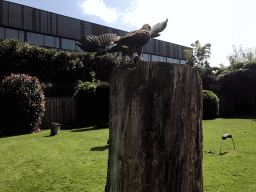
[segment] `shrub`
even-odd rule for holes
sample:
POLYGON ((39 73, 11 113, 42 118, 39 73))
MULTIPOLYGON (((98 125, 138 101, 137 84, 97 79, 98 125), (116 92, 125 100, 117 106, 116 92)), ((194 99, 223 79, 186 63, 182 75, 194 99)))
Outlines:
POLYGON ((105 82, 100 82, 97 87, 95 91, 96 101, 96 105, 97 113, 96 118, 97 116, 97 126, 99 126, 103 125, 107 123, 109 123, 109 92, 110 90, 109 83, 105 82))
POLYGON ((76 98, 77 106, 77 119, 78 123, 80 126, 101 125, 107 123, 108 123, 109 105, 109 83, 107 82, 103 82, 95 78, 96 75, 95 72, 90 72, 91 78, 91 82, 87 81, 85 82, 78 80, 78 85, 77 83, 76 91, 73 97, 76 98))
POLYGON ((22 74, 11 74, 11 76, 6 77, 2 82, 0 86, 0 98, 2 113, 2 125, 6 126, 1 126, 0 130, 2 134, 9 135, 25 134, 40 131, 39 125, 41 124, 45 109, 45 100, 43 92, 39 81, 36 77, 32 77, 28 75, 22 74))
POLYGON ((218 117, 219 111, 219 99, 216 94, 215 95, 212 91, 204 90, 202 91, 203 101, 203 119, 213 119, 218 117))
POLYGON ((215 88, 215 92, 221 100, 220 103, 220 117, 244 117, 248 116, 255 115, 256 111, 256 104, 255 100, 256 94, 256 72, 253 68, 253 65, 251 65, 250 69, 240 69, 232 73, 224 75, 216 81, 215 88))

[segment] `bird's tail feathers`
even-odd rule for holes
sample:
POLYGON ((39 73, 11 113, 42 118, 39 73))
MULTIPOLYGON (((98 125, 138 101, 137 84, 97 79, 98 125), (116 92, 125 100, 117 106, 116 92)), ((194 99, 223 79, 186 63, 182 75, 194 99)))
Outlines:
POLYGON ((168 19, 165 19, 167 20, 161 23, 158 23, 155 25, 153 27, 150 31, 151 35, 151 38, 157 37, 161 35, 159 33, 163 31, 166 27, 167 25, 168 19))

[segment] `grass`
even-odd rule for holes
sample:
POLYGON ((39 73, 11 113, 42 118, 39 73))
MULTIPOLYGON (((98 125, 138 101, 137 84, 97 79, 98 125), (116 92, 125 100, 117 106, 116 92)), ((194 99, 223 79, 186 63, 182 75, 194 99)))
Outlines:
MULTIPOLYGON (((24 192, 35 191, 39 192, 62 191, 80 191, 97 192, 104 191, 107 173, 108 145, 107 145, 109 129, 97 129, 91 127, 87 128, 68 130, 60 130, 59 136, 49 137, 51 130, 46 130, 36 134, 16 136, 4 138, 0 138, 0 191, 7 192, 19 191, 24 192)), ((251 126, 251 120, 247 119, 217 119, 213 120, 203 120, 204 146, 204 151, 216 151, 212 154, 205 152, 203 161, 204 191, 215 192, 228 191, 232 192, 237 191, 256 191, 256 142, 256 126, 255 122, 251 126), (235 144, 235 151, 231 139, 223 140, 221 152, 230 152, 223 155, 219 155, 221 136, 227 133, 232 134, 235 144)))
POLYGON ((204 152, 203 162, 204 191, 217 192, 225 191, 236 192, 243 192, 256 191, 256 143, 256 124, 251 125, 251 119, 216 119, 214 120, 204 120, 203 123, 204 147, 204 151, 211 151, 215 151, 215 154, 206 153, 204 152), (234 140, 235 146, 235 151, 233 146, 232 139, 227 139, 222 142, 221 153, 230 152, 220 156, 220 152, 221 136, 227 133, 231 134, 234 140))
POLYGON ((104 191, 106 181, 107 171, 108 147, 107 143, 109 129, 96 129, 92 128, 88 128, 69 130, 60 130, 60 134, 58 136, 48 137, 50 134, 50 130, 46 130, 36 134, 17 136, 0 139, 0 181, 0 191, 6 192, 21 191, 27 192, 68 191, 82 191, 95 192, 104 191))

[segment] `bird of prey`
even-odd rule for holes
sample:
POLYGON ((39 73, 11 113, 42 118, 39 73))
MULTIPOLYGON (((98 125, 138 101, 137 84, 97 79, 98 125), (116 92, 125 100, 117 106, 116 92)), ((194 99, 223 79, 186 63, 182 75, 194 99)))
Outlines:
POLYGON ((131 58, 132 64, 134 61, 133 62, 134 53, 138 53, 138 60, 143 60, 140 55, 143 51, 143 47, 148 43, 150 39, 160 36, 159 32, 161 32, 165 29, 167 25, 168 19, 167 20, 161 23, 154 25, 152 29, 149 24, 146 24, 142 26, 142 28, 128 33, 121 37, 116 34, 110 33, 102 35, 96 36, 91 35, 89 36, 82 36, 81 40, 79 42, 83 45, 77 44, 83 51, 90 52, 96 52, 95 56, 105 55, 103 54, 118 52, 122 52, 122 64, 126 63, 125 62, 126 55, 127 55, 131 58))

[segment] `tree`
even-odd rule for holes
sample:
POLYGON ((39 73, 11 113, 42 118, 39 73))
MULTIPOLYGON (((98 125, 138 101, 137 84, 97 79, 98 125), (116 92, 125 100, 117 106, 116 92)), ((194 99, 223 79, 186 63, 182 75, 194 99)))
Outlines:
POLYGON ((195 60, 196 60, 194 56, 193 55, 193 50, 187 49, 185 49, 184 52, 184 57, 187 62, 186 64, 192 67, 195 65, 195 60))
POLYGON ((213 84, 214 84, 216 80, 215 71, 219 68, 215 67, 210 67, 209 63, 207 62, 209 61, 205 61, 205 65, 204 70, 203 68, 200 72, 200 76, 202 80, 203 91, 204 90, 211 90, 212 92, 213 88, 213 84))
POLYGON ((251 61, 256 59, 256 48, 252 49, 253 48, 246 48, 244 51, 242 45, 239 45, 238 51, 235 45, 231 46, 233 47, 233 53, 229 54, 227 57, 227 58, 229 61, 232 68, 236 68, 238 67, 234 65, 238 62, 242 62, 251 61))
POLYGON ((215 69, 210 67, 210 65, 207 59, 210 58, 211 50, 211 44, 209 44, 209 43, 203 46, 200 43, 198 39, 195 43, 190 44, 193 48, 193 50, 184 50, 184 57, 187 62, 186 64, 193 67, 197 68, 198 71, 203 82, 203 89, 212 90, 212 86, 215 81, 215 76, 213 72, 215 69))
POLYGON ((196 42, 191 44, 191 45, 193 48, 194 55, 195 59, 195 67, 200 68, 201 68, 201 69, 205 67, 205 64, 206 66, 208 62, 207 59, 210 58, 211 50, 211 45, 210 43, 206 44, 203 47, 200 43, 198 39, 196 42))

